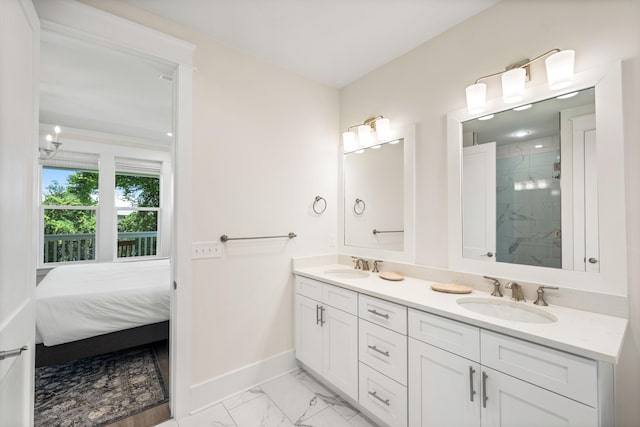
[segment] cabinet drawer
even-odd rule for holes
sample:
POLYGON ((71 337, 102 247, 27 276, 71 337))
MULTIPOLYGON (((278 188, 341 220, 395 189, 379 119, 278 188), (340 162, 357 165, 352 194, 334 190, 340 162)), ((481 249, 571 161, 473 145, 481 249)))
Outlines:
POLYGON ((374 324, 360 318, 359 323, 359 360, 364 363, 393 379, 406 386, 407 384, 407 337, 398 333, 374 324))
POLYGON ((327 284, 323 284, 322 293, 322 302, 325 304, 357 316, 358 304, 358 294, 355 292, 335 286, 327 284))
POLYGON ((412 309, 410 309, 408 314, 409 330, 409 336, 424 342, 474 361, 480 361, 480 329, 476 327, 438 316, 412 309))
POLYGON ((391 427, 407 427, 407 388, 364 364, 360 362, 359 375, 359 404, 391 427))
POLYGON ((301 276, 296 276, 295 283, 296 293, 318 301, 322 301, 322 288, 324 284, 321 282, 301 276))
POLYGON ((505 373, 578 401, 593 407, 597 407, 597 365, 595 361, 510 337, 500 335, 483 330, 481 334, 482 348, 481 361, 483 365, 505 373))
POLYGON ((406 336, 407 330, 407 308, 401 305, 371 297, 360 293, 359 298, 359 317, 367 320, 371 322, 388 328, 406 336))

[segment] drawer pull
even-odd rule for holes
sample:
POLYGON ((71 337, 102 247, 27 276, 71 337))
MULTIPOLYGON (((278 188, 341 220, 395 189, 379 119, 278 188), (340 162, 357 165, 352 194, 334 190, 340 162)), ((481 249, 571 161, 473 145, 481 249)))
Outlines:
POLYGON ((474 400, 474 396, 476 393, 475 389, 474 391, 473 380, 473 375, 474 375, 476 371, 474 370, 472 366, 469 366, 469 370, 470 388, 470 401, 473 402, 474 400))
POLYGON ((389 314, 385 314, 377 312, 375 309, 368 309, 368 313, 369 312, 375 315, 385 318, 385 319, 389 319, 389 314))
POLYGON ((374 345, 375 346, 368 345, 368 348, 383 355, 387 357, 390 357, 390 355, 388 351, 383 351, 379 349, 374 345))
POLYGON ((322 306, 320 306, 320 326, 324 326, 325 322, 326 323, 324 319, 324 313, 326 309, 322 306))
POLYGON ((369 391, 368 394, 370 395, 381 402, 387 406, 390 406, 389 399, 383 399, 376 394, 378 393, 374 391, 374 392, 369 391))
POLYGON ((486 408, 486 403, 488 399, 486 388, 486 384, 488 376, 483 370, 482 375, 482 382, 483 402, 483 408, 486 408))
POLYGON ((316 324, 317 326, 320 322, 320 307, 317 303, 316 308, 316 324))

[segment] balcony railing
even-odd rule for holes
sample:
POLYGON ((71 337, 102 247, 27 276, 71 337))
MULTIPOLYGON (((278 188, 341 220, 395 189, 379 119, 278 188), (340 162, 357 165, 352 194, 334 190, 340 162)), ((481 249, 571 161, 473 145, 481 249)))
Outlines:
MULTIPOLYGON (((95 259, 95 234, 56 234, 52 235, 44 235, 44 263, 81 261, 95 259)), ((118 233, 118 241, 134 241, 133 250, 130 256, 149 256, 156 255, 157 251, 157 232, 128 232, 118 233)))

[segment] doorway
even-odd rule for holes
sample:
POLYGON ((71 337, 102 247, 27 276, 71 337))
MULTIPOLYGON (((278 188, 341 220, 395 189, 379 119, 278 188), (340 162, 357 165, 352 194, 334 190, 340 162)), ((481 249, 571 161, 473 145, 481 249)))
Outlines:
MULTIPOLYGON (((165 135, 170 131, 162 130, 165 137, 173 138, 173 144, 169 151, 171 162, 164 163, 170 178, 164 184, 171 196, 171 216, 160 221, 158 233, 162 233, 163 227, 168 226, 170 230, 169 244, 165 240, 161 247, 167 252, 170 260, 170 304, 171 322, 169 326, 169 371, 170 407, 172 416, 176 418, 186 415, 189 411, 189 332, 190 282, 191 272, 190 259, 191 231, 190 227, 191 183, 190 167, 191 159, 191 101, 193 45, 90 7, 81 3, 53 0, 41 1, 35 0, 35 4, 43 32, 48 31, 85 43, 138 57, 145 61, 160 62, 171 67, 173 79, 170 83, 173 91, 172 122, 173 136, 165 135)), ((108 241, 98 238, 96 245, 100 249, 98 257, 111 255, 116 259, 118 254, 115 240, 108 241)), ((117 215, 111 216, 113 229, 117 228, 117 215)), ((102 176, 113 177, 118 171, 114 170, 102 176)), ((119 156, 128 159, 140 159, 136 156, 119 156)), ((104 227, 110 220, 101 217, 104 227)), ((106 186, 107 191, 115 186, 106 186)), ((129 149, 138 148, 130 145, 129 149)))
POLYGON ((48 30, 41 33, 40 58, 39 228, 38 284, 36 288, 36 324, 35 425, 49 425, 60 419, 74 420, 77 424, 106 424, 118 421, 138 425, 150 425, 169 418, 170 360, 169 326, 171 305, 172 182, 174 66, 156 59, 144 58, 48 30))

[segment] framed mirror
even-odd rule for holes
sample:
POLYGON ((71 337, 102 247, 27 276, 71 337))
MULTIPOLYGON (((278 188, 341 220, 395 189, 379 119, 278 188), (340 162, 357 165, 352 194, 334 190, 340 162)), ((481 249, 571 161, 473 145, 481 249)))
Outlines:
POLYGON ((463 258, 582 271, 599 271, 599 240, 597 198, 597 173, 595 127, 595 87, 558 96, 463 122, 462 177, 463 258))
POLYGON ((576 74, 572 86, 560 92, 551 92, 545 84, 528 88, 528 96, 518 105, 505 105, 501 99, 492 100, 487 111, 479 116, 468 115, 466 109, 448 113, 449 194, 450 226, 449 256, 451 269, 462 271, 617 294, 626 295, 626 250, 623 135, 620 64, 576 74))
POLYGON ((341 248, 343 252, 358 256, 387 260, 404 261, 413 261, 414 181, 414 125, 393 132, 390 139, 349 152, 344 152, 342 166, 341 210, 343 214, 341 224, 341 248))

